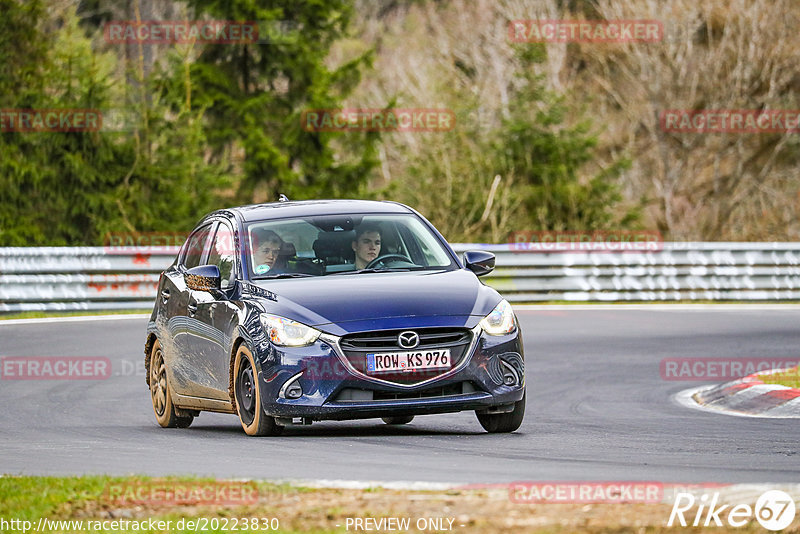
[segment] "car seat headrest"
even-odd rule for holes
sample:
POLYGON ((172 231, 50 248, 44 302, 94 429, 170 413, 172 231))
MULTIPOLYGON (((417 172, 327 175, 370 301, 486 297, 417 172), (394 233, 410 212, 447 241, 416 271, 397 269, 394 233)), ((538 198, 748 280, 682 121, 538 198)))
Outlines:
POLYGON ((355 237, 355 231, 341 231, 337 232, 321 232, 312 247, 317 258, 324 260, 329 265, 335 264, 350 263, 354 262, 354 253, 352 249, 351 244, 355 237))

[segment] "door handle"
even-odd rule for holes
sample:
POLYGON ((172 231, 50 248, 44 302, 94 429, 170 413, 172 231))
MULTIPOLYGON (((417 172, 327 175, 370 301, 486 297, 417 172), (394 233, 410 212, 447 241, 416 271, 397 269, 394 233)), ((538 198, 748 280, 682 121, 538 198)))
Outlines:
POLYGON ((188 304, 187 308, 190 316, 194 316, 196 314, 197 310, 197 305, 195 304, 188 304))
POLYGON ((162 299, 164 303, 166 303, 170 296, 170 291, 167 289, 163 289, 161 292, 162 299))
POLYGON ((216 309, 218 303, 214 302, 210 305, 210 310, 213 311, 216 309))

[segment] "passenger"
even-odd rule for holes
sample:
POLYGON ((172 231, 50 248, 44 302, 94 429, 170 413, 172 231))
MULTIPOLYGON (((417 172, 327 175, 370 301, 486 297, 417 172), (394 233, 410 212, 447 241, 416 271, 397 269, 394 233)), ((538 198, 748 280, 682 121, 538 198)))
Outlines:
POLYGON ((352 242, 351 246, 355 254, 355 264, 356 270, 364 269, 369 263, 380 255, 381 245, 381 229, 376 225, 367 223, 358 227, 355 238, 352 242))
POLYGON ((253 255, 254 271, 256 275, 266 274, 272 272, 279 272, 285 267, 286 259, 281 253, 286 247, 286 243, 282 240, 278 234, 271 230, 267 230, 256 233, 256 237, 255 250, 253 255))

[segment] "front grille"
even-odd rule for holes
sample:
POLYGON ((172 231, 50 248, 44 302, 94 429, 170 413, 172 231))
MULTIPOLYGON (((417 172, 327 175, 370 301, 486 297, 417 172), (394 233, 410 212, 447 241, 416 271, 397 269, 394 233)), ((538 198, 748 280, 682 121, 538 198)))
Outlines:
POLYGON ((414 349, 429 348, 438 348, 470 342, 470 331, 466 329, 438 328, 427 328, 425 329, 407 329, 361 333, 348 335, 342 338, 341 345, 344 350, 366 350, 372 352, 377 351, 408 350, 398 346, 397 339, 399 334, 411 330, 419 334, 420 344, 414 349))
POLYGON ((385 352, 426 351, 446 348, 450 350, 452 367, 457 366, 467 355, 467 351, 472 340, 472 334, 470 330, 463 328, 420 328, 416 329, 401 329, 378 331, 346 335, 340 340, 340 345, 344 354, 351 366, 361 373, 398 384, 411 385, 424 381, 449 371, 449 369, 437 369, 421 371, 410 371, 383 373, 371 375, 366 370, 366 357, 367 353, 385 352), (398 343, 398 335, 409 330, 416 332, 419 336, 420 344, 412 349, 402 348, 398 343))
POLYGON ((471 393, 475 392, 476 388, 469 382, 461 382, 440 387, 430 388, 414 392, 392 392, 374 391, 373 396, 374 400, 394 400, 417 399, 436 398, 471 393))
POLYGON ((362 401, 360 402, 395 400, 432 399, 474 393, 480 391, 472 382, 465 381, 443 386, 427 388, 411 392, 391 392, 367 390, 348 388, 341 391, 336 398, 336 402, 345 402, 362 401))

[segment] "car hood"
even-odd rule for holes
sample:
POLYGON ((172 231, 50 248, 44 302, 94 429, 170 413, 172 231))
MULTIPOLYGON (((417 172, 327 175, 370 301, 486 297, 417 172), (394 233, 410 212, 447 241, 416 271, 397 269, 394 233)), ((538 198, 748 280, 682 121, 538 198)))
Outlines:
POLYGON ((472 272, 462 269, 451 271, 386 272, 327 276, 311 278, 255 281, 256 285, 273 293, 277 298, 261 300, 266 312, 290 318, 335 335, 378 329, 405 328, 425 326, 462 326, 473 327, 498 304, 501 298, 497 292, 481 283, 472 272))

